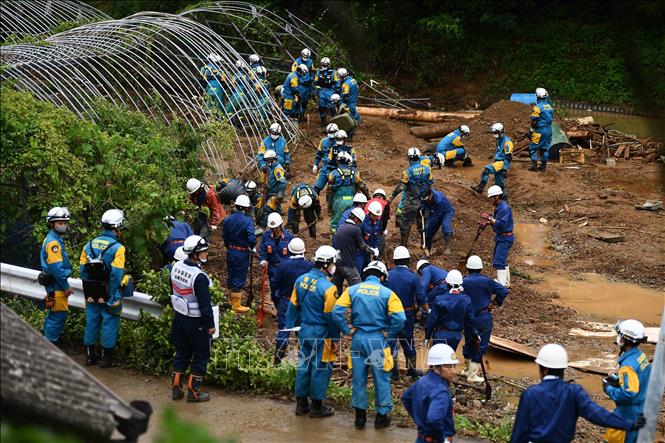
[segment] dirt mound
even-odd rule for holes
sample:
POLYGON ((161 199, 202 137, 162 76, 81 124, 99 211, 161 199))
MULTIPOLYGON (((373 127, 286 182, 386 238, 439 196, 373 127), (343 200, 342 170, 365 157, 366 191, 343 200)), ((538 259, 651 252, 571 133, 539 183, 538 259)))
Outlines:
POLYGON ((465 146, 472 157, 476 157, 483 158, 493 156, 495 151, 495 139, 489 131, 490 125, 494 123, 499 122, 503 124, 506 132, 513 140, 515 144, 523 139, 525 134, 529 132, 531 110, 529 106, 521 103, 503 100, 493 104, 475 119, 468 123, 471 133, 465 141, 465 146))

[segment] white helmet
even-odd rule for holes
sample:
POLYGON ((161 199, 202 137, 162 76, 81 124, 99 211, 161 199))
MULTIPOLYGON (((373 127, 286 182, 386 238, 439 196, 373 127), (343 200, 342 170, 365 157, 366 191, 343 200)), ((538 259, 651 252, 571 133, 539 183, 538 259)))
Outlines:
POLYGON ((337 154, 337 162, 340 163, 340 162, 346 164, 350 163, 348 156, 347 158, 347 153, 344 151, 342 151, 337 154))
POLYGON ((555 369, 565 369, 568 365, 568 356, 566 350, 561 346, 557 344, 545 344, 539 351, 535 360, 536 363, 546 368, 555 369))
POLYGON ((393 260, 407 259, 410 258, 410 254, 407 248, 403 246, 397 246, 394 251, 393 254, 393 260))
POLYGON ((308 67, 304 64, 300 64, 299 66, 298 64, 297 71, 302 74, 304 74, 303 75, 308 73, 309 71, 308 67))
POLYGON ((249 197, 245 194, 240 194, 235 200, 235 206, 238 206, 244 208, 248 208, 252 205, 251 204, 249 197))
POLYGON ((499 134, 504 132, 504 126, 500 123, 498 122, 491 125, 490 130, 491 133, 499 133, 499 134))
POLYGON ((303 255, 305 252, 305 244, 304 242, 301 238, 295 237, 288 242, 288 249, 292 254, 299 255, 303 255))
POLYGON ((276 122, 274 123, 272 123, 269 128, 269 132, 272 134, 281 134, 282 130, 282 128, 280 124, 276 122))
POLYGON ((331 103, 335 104, 340 102, 341 101, 341 97, 339 94, 335 93, 331 95, 330 98, 331 103))
POLYGON ((236 68, 243 68, 245 65, 244 61, 242 60, 237 60, 235 64, 236 68))
POLYGON ((427 356, 427 364, 431 366, 448 365, 454 365, 459 363, 454 350, 447 344, 440 343, 436 344, 429 349, 427 356))
POLYGON ((195 178, 191 178, 187 181, 186 188, 189 194, 192 194, 196 192, 204 186, 202 182, 199 180, 195 178))
POLYGON ((70 221, 70 213, 67 207, 52 207, 48 212, 46 219, 47 222, 64 221, 70 221))
POLYGON ((329 66, 331 62, 329 57, 323 57, 321 60, 321 65, 324 66, 324 65, 329 66))
POLYGON ((452 286, 458 286, 463 284, 463 277, 460 271, 456 270, 452 269, 454 270, 449 271, 445 279, 446 283, 447 283, 452 286))
POLYGON ((383 262, 379 261, 372 261, 363 269, 363 273, 365 273, 370 270, 377 270, 385 276, 387 277, 388 273, 386 265, 383 262))
POLYGON ((415 147, 412 147, 408 149, 407 153, 407 157, 412 158, 419 158, 421 154, 419 149, 415 147))
POLYGON ((470 270, 479 270, 483 269, 483 264, 482 260, 479 256, 475 255, 471 255, 467 260, 466 264, 466 268, 470 270))
POLYGON ((462 125, 458 128, 463 135, 468 135, 470 134, 470 130, 468 126, 466 125, 462 125))
POLYGON ((303 59, 308 59, 311 55, 311 53, 310 49, 306 48, 304 48, 304 50, 303 48, 300 54, 303 59))
POLYGON ((503 190, 497 185, 492 185, 488 190, 487 197, 488 195, 488 198, 503 194, 503 190))
POLYGON ((436 153, 436 156, 440 164, 443 165, 445 162, 445 155, 441 153, 436 153))
POLYGON ((256 191, 257 189, 257 184, 253 181, 250 180, 245 183, 245 188, 247 192, 256 191))
POLYGON ((254 72, 259 76, 266 76, 267 74, 267 70, 265 66, 260 65, 255 67, 254 72))
POLYGON ((640 322, 633 319, 618 321, 614 328, 619 338, 626 338, 634 342, 639 342, 643 341, 646 336, 645 331, 644 325, 640 322))
POLYGON ((419 273, 425 265, 430 265, 430 263, 428 260, 422 259, 418 261, 416 265, 416 269, 419 273))
POLYGON ((317 262, 326 263, 334 263, 337 259, 338 255, 338 251, 330 245, 325 245, 318 248, 315 254, 314 260, 317 262))
POLYGON ((383 208, 381 204, 377 201, 372 201, 368 206, 368 212, 378 217, 380 217, 381 216, 383 212, 383 208))
POLYGON ((308 195, 302 195, 298 200, 298 204, 301 208, 306 209, 312 206, 313 202, 312 196, 308 195))
POLYGON ((222 61, 222 57, 219 55, 215 53, 210 53, 207 57, 207 59, 211 62, 216 63, 222 61))
POLYGON ((387 195, 385 191, 381 188, 378 188, 374 191, 373 196, 374 197, 380 195, 384 197, 385 198, 387 198, 387 195))
POLYGON ((272 159, 276 159, 277 157, 277 152, 271 149, 269 150, 267 150, 264 154, 264 158, 265 160, 272 159))
POLYGON ((124 214, 122 210, 116 209, 110 209, 105 212, 102 216, 101 221, 103 227, 108 228, 121 228, 124 223, 124 214))
POLYGON ((537 88, 536 87, 535 93, 537 98, 541 99, 543 98, 547 98, 549 94, 548 94, 547 90, 541 87, 537 88))
POLYGON ((276 212, 273 212, 269 214, 267 222, 268 227, 272 229, 281 226, 283 222, 283 220, 280 214, 276 212))
POLYGON ((334 123, 331 123, 327 125, 326 130, 327 133, 329 138, 334 138, 335 136, 335 134, 339 129, 338 125, 334 123))
POLYGON ((338 68, 337 71, 338 75, 342 78, 347 77, 349 73, 347 69, 342 67, 340 68, 338 68))
POLYGON ((344 140, 348 138, 347 132, 345 130, 341 129, 335 133, 335 138, 338 140, 342 139, 344 140))
POLYGON ((183 252, 189 255, 209 249, 209 244, 205 239, 198 235, 192 235, 187 237, 184 242, 182 248, 183 248, 183 252))
POLYGON ((359 207, 356 207, 352 209, 351 214, 357 218, 360 222, 363 222, 365 218, 365 213, 363 209, 359 207))
POLYGON ((258 63, 260 60, 260 58, 258 54, 251 54, 249 57, 249 62, 252 63, 258 63))
POLYGON ((366 204, 368 201, 366 196, 362 193, 356 193, 353 198, 353 203, 361 203, 366 204))
POLYGON ((188 256, 184 251, 183 246, 180 246, 175 250, 174 255, 174 259, 178 261, 182 261, 186 259, 188 256))

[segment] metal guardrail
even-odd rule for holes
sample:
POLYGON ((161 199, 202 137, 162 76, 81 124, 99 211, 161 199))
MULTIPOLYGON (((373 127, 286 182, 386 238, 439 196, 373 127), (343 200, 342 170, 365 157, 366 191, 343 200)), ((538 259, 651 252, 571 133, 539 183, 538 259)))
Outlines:
MULTIPOLYGON (((37 281, 37 277, 40 271, 4 263, 0 263, 0 290, 4 292, 26 297, 37 300, 41 300, 46 296, 44 288, 37 281)), ((152 296, 144 293, 135 292, 133 297, 123 299, 123 307, 121 315, 124 319, 137 320, 141 311, 142 310, 154 317, 159 317, 162 312, 162 306, 153 300, 152 296)), ((68 281, 74 292, 69 298, 69 306, 74 308, 85 309, 85 302, 83 293, 82 282, 80 279, 69 278, 68 281)))

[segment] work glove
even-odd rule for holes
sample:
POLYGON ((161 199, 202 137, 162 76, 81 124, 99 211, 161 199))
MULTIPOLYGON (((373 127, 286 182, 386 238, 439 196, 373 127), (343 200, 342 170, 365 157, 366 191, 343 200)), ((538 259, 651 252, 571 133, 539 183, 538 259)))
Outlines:
POLYGON ((646 419, 643 413, 639 413, 636 420, 635 421, 632 425, 629 431, 637 431, 642 428, 646 425, 646 419))
POLYGON ((488 213, 490 212, 484 211, 480 213, 481 218, 482 218, 489 221, 490 220, 492 219, 491 214, 488 213))
POLYGON ((211 227, 212 228, 210 229, 214 231, 218 229, 218 226, 216 225, 212 225, 211 227))
POLYGON ((318 170, 318 168, 316 164, 314 165, 313 165, 312 169, 312 173, 316 174, 318 170))
POLYGON ((372 252, 373 257, 378 258, 379 256, 379 249, 377 248, 370 248, 372 252))
POLYGON ((267 267, 268 263, 266 260, 262 260, 261 262, 260 260, 259 266, 263 268, 267 267))
POLYGON ((383 235, 384 237, 387 236, 389 231, 387 230, 389 229, 385 229, 383 232, 383 235))
POLYGON ((44 299, 45 308, 48 309, 52 309, 55 305, 55 298, 53 294, 54 293, 49 293, 44 299))
POLYGON ((479 346, 481 342, 481 340, 482 340, 480 335, 476 335, 475 338, 475 339, 478 344, 479 346))
POLYGON ((257 252, 256 247, 253 248, 249 251, 253 254, 256 254, 257 252))

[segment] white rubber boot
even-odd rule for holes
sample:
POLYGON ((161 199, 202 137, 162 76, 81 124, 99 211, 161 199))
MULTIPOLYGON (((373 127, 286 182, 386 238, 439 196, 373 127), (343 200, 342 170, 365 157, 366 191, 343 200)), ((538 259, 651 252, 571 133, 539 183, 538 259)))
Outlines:
POLYGON ((511 280, 510 277, 510 267, 508 266, 505 267, 506 275, 506 280, 507 282, 506 287, 510 287, 511 280))
POLYGON ((505 268, 504 270, 497 270, 497 281, 505 287, 508 287, 508 280, 507 274, 508 276, 508 272, 505 268))
POLYGON ((485 381, 483 377, 479 376, 479 373, 481 369, 480 363, 472 362, 470 362, 469 367, 467 379, 467 382, 474 383, 482 383, 485 381))

